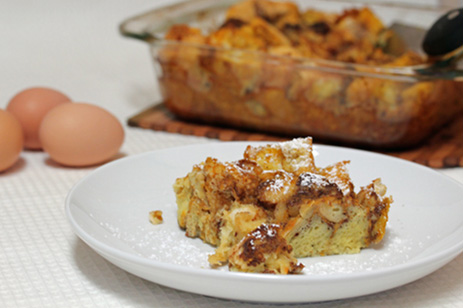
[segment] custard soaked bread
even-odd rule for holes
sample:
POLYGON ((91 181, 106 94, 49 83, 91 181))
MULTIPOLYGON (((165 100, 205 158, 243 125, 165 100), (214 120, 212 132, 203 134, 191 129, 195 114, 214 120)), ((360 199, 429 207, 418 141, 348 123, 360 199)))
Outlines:
MULTIPOLYGON (((287 136, 316 136, 321 139, 358 145, 388 148, 413 146, 424 140, 444 124, 463 111, 461 100, 463 89, 462 83, 448 80, 412 76, 413 66, 427 63, 428 59, 419 54, 409 51, 399 55, 386 53, 389 39, 394 34, 369 7, 359 7, 335 12, 297 6, 289 1, 245 0, 237 3, 224 12, 225 20, 200 27, 195 24, 174 24, 164 35, 166 42, 160 45, 155 57, 159 64, 159 81, 165 105, 177 116, 183 119, 287 136)), ((311 7, 310 0, 305 5, 311 7)))
POLYGON ((357 253, 362 249, 380 241, 384 236, 388 213, 392 198, 385 196, 386 188, 378 178, 356 193, 346 168, 348 161, 342 161, 323 168, 317 167, 314 161, 311 138, 300 139, 257 147, 248 146, 242 159, 232 162, 223 162, 209 157, 203 162, 194 166, 192 171, 182 178, 177 179, 174 185, 178 207, 178 224, 185 230, 188 237, 199 237, 205 242, 218 247, 209 258, 210 265, 214 267, 229 263, 230 270, 287 274, 300 272, 303 267, 295 258, 352 253, 357 253))

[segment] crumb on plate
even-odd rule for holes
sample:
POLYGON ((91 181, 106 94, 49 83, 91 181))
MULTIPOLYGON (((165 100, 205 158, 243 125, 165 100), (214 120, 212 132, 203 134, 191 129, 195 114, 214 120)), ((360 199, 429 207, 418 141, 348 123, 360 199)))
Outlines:
POLYGON ((149 219, 152 224, 155 225, 161 224, 163 222, 162 211, 158 210, 153 211, 149 212, 149 219))

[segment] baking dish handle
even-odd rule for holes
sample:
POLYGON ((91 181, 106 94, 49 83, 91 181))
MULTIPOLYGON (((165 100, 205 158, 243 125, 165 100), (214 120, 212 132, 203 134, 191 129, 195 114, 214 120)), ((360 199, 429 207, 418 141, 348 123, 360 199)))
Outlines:
POLYGON ((463 70, 461 70, 455 69, 457 70, 452 70, 441 72, 438 73, 436 77, 447 80, 452 80, 458 82, 463 82, 463 70))
POLYGON ((439 61, 430 66, 423 66, 425 67, 415 69, 415 72, 419 75, 423 76, 427 76, 435 78, 463 82, 463 71, 462 67, 463 61, 462 62, 463 54, 463 47, 462 47, 459 54, 455 56, 445 60, 439 61))
POLYGON ((456 68, 452 69, 442 69, 436 68, 431 66, 424 69, 420 68, 414 70, 414 71, 417 77, 418 76, 425 78, 437 79, 450 80, 458 82, 463 82, 463 70, 461 69, 456 68))

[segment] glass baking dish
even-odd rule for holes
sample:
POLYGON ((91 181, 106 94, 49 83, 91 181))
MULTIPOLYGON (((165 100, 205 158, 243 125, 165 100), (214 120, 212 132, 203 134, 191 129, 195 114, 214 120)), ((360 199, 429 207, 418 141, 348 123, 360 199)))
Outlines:
MULTIPOLYGON (((297 57, 274 55, 259 51, 218 47, 208 45, 163 39, 166 32, 173 24, 187 24, 199 28, 206 33, 218 28, 224 22, 226 9, 237 1, 193 0, 153 10, 125 20, 119 28, 123 35, 148 42, 151 49, 158 81, 165 105, 177 116, 183 119, 287 136, 312 136, 319 142, 328 142, 369 148, 396 149, 418 145, 444 125, 459 116, 463 110, 463 83, 457 68, 434 69, 425 65, 388 67, 297 57)), ((411 24, 426 29, 449 8, 442 7, 402 7, 367 3, 369 7, 387 27, 395 23, 411 24)), ((358 2, 316 1, 293 1, 303 10, 308 7, 333 12, 366 5, 358 2)))

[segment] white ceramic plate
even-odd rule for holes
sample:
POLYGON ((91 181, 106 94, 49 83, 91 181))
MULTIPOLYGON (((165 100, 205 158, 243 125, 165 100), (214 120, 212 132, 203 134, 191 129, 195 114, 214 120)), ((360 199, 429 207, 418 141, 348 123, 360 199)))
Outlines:
POLYGON ((121 159, 100 167, 84 178, 70 191, 66 200, 66 210, 67 216, 76 234, 99 254, 124 270, 159 284, 186 291, 221 298, 240 300, 278 303, 324 301, 365 295, 394 288, 421 278, 443 266, 463 251, 463 185, 431 169, 392 157, 352 149, 315 145, 314 150, 317 166, 324 166, 342 160, 351 160, 349 170, 356 187, 367 185, 375 178, 381 177, 395 201, 391 207, 386 236, 380 245, 363 250, 360 254, 310 258, 300 259, 306 266, 303 274, 283 276, 266 274, 229 273, 226 268, 210 269, 206 258, 214 249, 200 240, 187 238, 177 224, 175 199, 172 187, 174 180, 190 171, 193 165, 210 156, 226 161, 240 159, 247 143, 233 142, 229 143, 213 143, 161 150, 121 159), (164 223, 160 225, 149 224, 148 213, 153 210, 163 210, 164 223))

